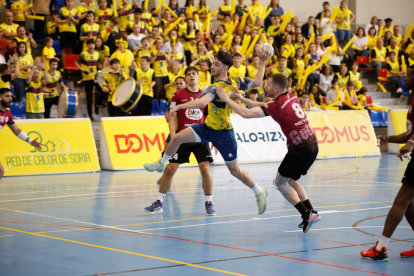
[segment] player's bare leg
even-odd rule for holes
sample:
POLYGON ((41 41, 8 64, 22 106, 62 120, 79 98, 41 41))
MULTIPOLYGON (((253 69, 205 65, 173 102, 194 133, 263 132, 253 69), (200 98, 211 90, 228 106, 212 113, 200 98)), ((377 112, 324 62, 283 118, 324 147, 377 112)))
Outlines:
POLYGON ((253 190, 256 196, 256 199, 258 207, 258 214, 262 214, 266 211, 268 199, 268 195, 269 193, 267 189, 265 188, 261 188, 253 179, 249 172, 241 168, 239 164, 238 159, 237 159, 232 162, 225 163, 228 168, 231 174, 242 182, 247 186, 253 190))
POLYGON ((205 197, 205 207, 206 215, 210 216, 214 216, 217 214, 216 213, 213 207, 212 201, 213 187, 213 180, 209 167, 209 162, 201 162, 200 164, 199 162, 199 167, 202 178, 202 186, 204 191, 205 197))

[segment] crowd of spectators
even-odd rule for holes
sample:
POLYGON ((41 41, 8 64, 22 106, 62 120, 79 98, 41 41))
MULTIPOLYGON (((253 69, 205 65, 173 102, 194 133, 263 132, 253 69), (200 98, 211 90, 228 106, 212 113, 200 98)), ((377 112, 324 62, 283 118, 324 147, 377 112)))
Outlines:
MULTIPOLYGON (((414 68, 414 28, 405 35, 399 25, 392 25, 392 18, 381 20, 375 16, 363 27, 358 26, 353 34, 351 29, 355 16, 344 1, 334 8, 326 1, 318 15, 299 19, 290 12, 285 13, 278 0, 272 0, 265 6, 257 0, 253 0, 247 5, 241 0, 233 8, 228 0, 224 0, 218 11, 212 13, 206 0, 187 0, 184 6, 180 7, 177 0, 158 1, 156 8, 148 9, 148 3, 135 0, 116 0, 116 8, 110 0, 82 1, 75 8, 73 0, 28 0, 5 1, 5 22, 0 25, 0 88, 14 86, 15 102, 26 101, 26 118, 49 118, 52 106, 57 104, 59 95, 57 87, 62 91, 70 89, 67 85, 66 57, 78 55, 74 64, 81 72, 79 82, 83 85, 87 100, 88 116, 94 121, 93 115, 99 113, 102 106, 107 106, 109 116, 142 115, 151 115, 153 99, 171 99, 178 83, 184 82, 183 75, 185 68, 190 65, 197 66, 200 71, 199 89, 207 87, 213 82, 209 69, 218 51, 228 52, 234 59, 228 75, 254 79, 259 65, 258 46, 262 43, 270 43, 274 48, 274 56, 267 61, 266 76, 277 73, 285 75, 289 80, 288 90, 300 97, 304 109, 361 109, 366 107, 365 98, 367 88, 362 87, 356 57, 367 57, 366 66, 374 68, 379 78, 382 68, 387 68, 387 79, 398 88, 398 92, 402 91, 404 75, 408 66, 414 68), (134 78, 141 87, 142 96, 135 110, 127 114, 112 104, 113 95, 121 83, 128 78, 134 78), (42 48, 40 57, 32 56, 35 48, 42 48), (31 32, 26 19, 35 19, 31 32), (58 48, 62 51, 60 56, 55 55, 58 48)), ((262 86, 259 90, 248 91, 246 97, 259 101, 267 100, 262 86)))

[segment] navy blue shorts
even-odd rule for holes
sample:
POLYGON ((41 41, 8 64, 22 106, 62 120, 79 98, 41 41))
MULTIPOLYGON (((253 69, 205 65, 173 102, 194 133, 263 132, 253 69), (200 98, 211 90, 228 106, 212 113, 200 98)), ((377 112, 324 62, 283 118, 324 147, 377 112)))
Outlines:
POLYGON ((191 126, 194 131, 200 138, 202 144, 210 142, 216 147, 222 156, 225 162, 228 163, 233 161, 237 159, 237 143, 235 138, 234 129, 226 130, 228 129, 220 130, 214 130, 209 127, 204 123, 191 126))

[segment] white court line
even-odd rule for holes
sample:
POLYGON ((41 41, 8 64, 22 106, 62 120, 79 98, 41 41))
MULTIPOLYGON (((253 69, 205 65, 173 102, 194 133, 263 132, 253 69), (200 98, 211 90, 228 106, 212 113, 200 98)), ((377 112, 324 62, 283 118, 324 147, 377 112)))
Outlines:
MULTIPOLYGON (((48 218, 59 220, 68 221, 77 223, 89 225, 95 227, 111 229, 131 232, 136 233, 144 233, 144 234, 148 231, 171 229, 202 226, 224 224, 229 224, 242 222, 253 221, 259 221, 264 220, 285 218, 292 217, 299 217, 299 214, 295 215, 280 216, 274 217, 267 217, 261 218, 255 217, 251 219, 244 220, 240 220, 221 222, 217 222, 200 224, 179 226, 162 228, 147 229, 137 230, 133 230, 116 227, 109 226, 69 219, 56 217, 53 216, 43 215, 27 212, 12 209, 0 208, 0 210, 14 212, 48 218)), ((320 212, 320 214, 347 212, 364 211, 369 210, 389 208, 388 206, 384 207, 368 208, 362 209, 340 210, 329 210, 320 212)), ((212 219, 215 217, 209 217, 208 219, 212 219)))
MULTIPOLYGON (((312 228, 311 231, 331 230, 348 229, 354 229, 371 228, 384 228, 384 225, 380 226, 367 226, 349 227, 344 227, 328 228, 324 228, 316 229, 312 228)), ((292 231, 284 231, 289 233, 294 232, 303 232, 303 230, 296 230, 292 231)), ((411 229, 411 227, 401 226, 396 227, 398 228, 411 229)))

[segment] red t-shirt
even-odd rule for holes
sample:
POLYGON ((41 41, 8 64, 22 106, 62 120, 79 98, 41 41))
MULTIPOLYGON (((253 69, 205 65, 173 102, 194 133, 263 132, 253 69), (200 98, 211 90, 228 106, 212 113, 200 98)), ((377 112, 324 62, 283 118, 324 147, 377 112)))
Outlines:
MULTIPOLYGON (((204 111, 205 107, 200 109, 185 109, 179 110, 177 116, 178 120, 177 129, 176 133, 178 133, 182 130, 192 125, 197 124, 203 123, 205 119, 204 115, 204 111)), ((170 109, 176 106, 176 105, 183 104, 190 101, 197 100, 200 95, 201 95, 202 91, 200 90, 197 92, 192 92, 185 88, 175 92, 172 97, 170 105, 170 109)))
POLYGON ((10 44, 7 40, 2 37, 0 40, 0 54, 4 56, 3 57, 7 60, 6 52, 7 52, 11 53, 12 51, 11 45, 10 44))
POLYGON ((300 102, 294 94, 287 92, 282 94, 273 102, 261 107, 266 116, 270 116, 277 122, 278 122, 284 134, 287 138, 287 145, 289 150, 309 144, 315 143, 317 140, 311 128, 306 115, 301 106, 300 102))
POLYGON ((3 110, 5 111, 0 110, 0 131, 6 124, 11 125, 15 123, 13 119, 13 117, 10 111, 10 110, 5 109, 7 110, 3 110))

